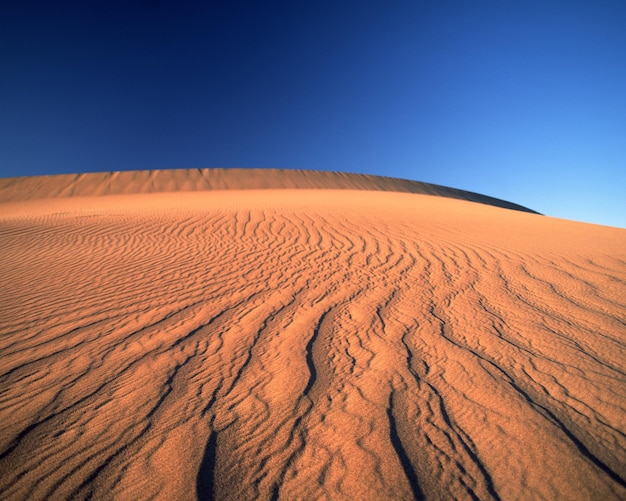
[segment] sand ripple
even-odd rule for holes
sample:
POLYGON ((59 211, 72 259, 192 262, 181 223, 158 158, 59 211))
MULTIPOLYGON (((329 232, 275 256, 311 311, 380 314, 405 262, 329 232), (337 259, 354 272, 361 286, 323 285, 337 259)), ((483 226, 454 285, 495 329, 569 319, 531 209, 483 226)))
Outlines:
POLYGON ((287 190, 184 195, 140 195, 12 204, 0 218, 0 499, 7 499, 408 499, 625 499, 626 482, 626 232, 421 195, 287 190))

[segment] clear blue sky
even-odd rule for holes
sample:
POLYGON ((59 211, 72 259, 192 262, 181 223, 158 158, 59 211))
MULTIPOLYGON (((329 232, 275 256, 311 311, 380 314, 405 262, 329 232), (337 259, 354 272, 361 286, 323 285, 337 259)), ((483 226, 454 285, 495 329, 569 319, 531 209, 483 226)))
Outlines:
POLYGON ((335 170, 386 175, 437 183, 502 198, 554 216, 626 228, 626 0, 454 1, 240 1, 108 0, 54 1, 0 0, 0 177, 86 171, 190 167, 267 167, 335 170))

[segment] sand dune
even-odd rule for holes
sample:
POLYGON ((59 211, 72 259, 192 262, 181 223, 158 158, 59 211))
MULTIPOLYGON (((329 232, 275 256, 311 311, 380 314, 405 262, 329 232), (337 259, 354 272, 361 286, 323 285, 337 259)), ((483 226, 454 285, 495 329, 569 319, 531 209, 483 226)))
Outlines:
MULTIPOLYGON (((560 220, 441 196, 351 189, 282 189, 165 192, 95 196, 110 190, 89 175, 80 179, 92 187, 72 197, 57 197, 67 186, 67 178, 48 178, 50 196, 20 201, 8 196, 5 180, 0 215, 0 499, 626 499, 626 230, 560 220)), ((288 172, 272 174, 290 188, 297 184, 288 172)))

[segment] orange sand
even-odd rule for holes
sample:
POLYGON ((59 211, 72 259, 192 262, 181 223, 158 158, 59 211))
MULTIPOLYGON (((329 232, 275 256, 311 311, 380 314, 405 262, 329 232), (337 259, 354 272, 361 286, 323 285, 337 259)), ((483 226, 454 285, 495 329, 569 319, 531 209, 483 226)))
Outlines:
MULTIPOLYGON (((626 230, 572 222, 440 196, 367 190, 367 182, 357 190, 328 174, 324 189, 271 189, 280 178, 288 188, 307 187, 290 172, 273 172, 274 182, 263 190, 179 191, 141 186, 126 194, 114 184, 98 188, 98 174, 81 177, 92 191, 67 192, 73 176, 0 181, 0 293, 0 499, 392 499, 626 499, 626 230), (21 183, 47 184, 51 195, 13 196, 21 183)), ((180 180, 186 170, 159 173, 180 180)))

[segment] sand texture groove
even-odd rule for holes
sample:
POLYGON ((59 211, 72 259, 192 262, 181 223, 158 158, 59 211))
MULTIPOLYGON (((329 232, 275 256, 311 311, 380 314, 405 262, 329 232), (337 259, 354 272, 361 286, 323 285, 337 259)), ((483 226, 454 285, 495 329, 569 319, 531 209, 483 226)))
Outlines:
POLYGON ((423 194, 341 189, 262 189, 81 195, 0 202, 0 500, 88 499, 505 499, 626 499, 626 230, 572 222, 451 198, 423 194))

